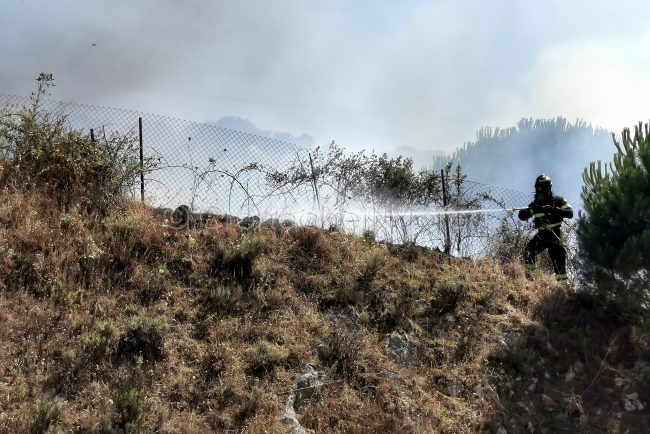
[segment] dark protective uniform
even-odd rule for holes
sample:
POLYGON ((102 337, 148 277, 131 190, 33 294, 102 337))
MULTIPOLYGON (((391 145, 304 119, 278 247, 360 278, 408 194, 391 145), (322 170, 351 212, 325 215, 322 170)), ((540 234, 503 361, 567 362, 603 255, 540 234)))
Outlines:
POLYGON ((518 217, 522 220, 527 220, 532 217, 534 220, 534 224, 538 231, 534 237, 529 241, 524 252, 524 262, 530 264, 535 264, 536 256, 546 249, 548 249, 555 273, 558 280, 566 280, 566 250, 561 241, 561 225, 564 218, 573 218, 573 211, 570 204, 561 196, 554 196, 549 190, 542 200, 537 199, 529 204, 527 209, 520 210, 518 217))

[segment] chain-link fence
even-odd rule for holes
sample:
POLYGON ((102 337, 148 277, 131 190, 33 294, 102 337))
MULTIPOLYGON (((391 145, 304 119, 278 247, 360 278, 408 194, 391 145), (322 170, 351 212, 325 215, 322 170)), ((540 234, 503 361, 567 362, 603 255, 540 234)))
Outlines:
MULTIPOLYGON (((531 232, 530 225, 521 223, 509 208, 524 207, 530 200, 530 194, 451 177, 443 172, 439 178, 443 188, 443 196, 424 207, 387 206, 364 198, 346 196, 331 183, 317 182, 317 175, 322 168, 315 168, 312 158, 314 151, 271 138, 225 128, 212 123, 200 123, 126 110, 46 100, 41 102, 40 109, 52 116, 64 116, 70 128, 92 135, 94 140, 102 141, 114 135, 125 136, 140 144, 143 159, 154 164, 144 174, 144 182, 132 191, 133 199, 141 199, 142 191, 145 202, 154 207, 173 209, 182 204, 197 212, 232 215, 237 217, 256 216, 262 220, 273 219, 280 222, 290 220, 297 225, 315 225, 327 228, 334 226, 354 233, 371 235, 380 240, 390 242, 411 242, 447 251, 455 255, 467 257, 495 256, 506 259, 515 257, 523 248, 531 232), (304 174, 299 183, 278 182, 277 175, 291 169, 304 174)), ((0 94, 0 106, 6 114, 29 107, 32 102, 29 98, 0 94)))

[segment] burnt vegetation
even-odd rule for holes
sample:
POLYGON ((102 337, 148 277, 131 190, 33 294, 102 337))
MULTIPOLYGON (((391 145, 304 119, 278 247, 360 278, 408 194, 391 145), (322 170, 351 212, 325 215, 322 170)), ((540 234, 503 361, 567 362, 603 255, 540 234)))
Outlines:
MULTIPOLYGON (((91 192, 72 183, 91 175, 84 172, 64 179, 74 188, 55 186, 45 173, 28 179, 16 154, 2 154, 0 184, 0 429, 9 432, 288 432, 281 416, 295 387, 295 377, 308 363, 320 377, 301 404, 292 404, 300 425, 318 432, 497 432, 501 427, 511 432, 639 431, 650 423, 647 407, 629 412, 625 405, 650 402, 649 340, 647 330, 627 317, 604 310, 592 295, 573 292, 542 271, 527 276, 519 262, 502 259, 462 260, 415 245, 392 246, 341 232, 302 227, 244 229, 218 220, 204 228, 177 231, 146 206, 124 200, 122 192, 129 184, 91 192)), ((47 143, 70 139, 91 148, 107 144, 90 142, 81 135, 62 131, 48 139, 29 142, 41 162, 49 156, 47 143)), ((35 118, 23 135, 40 134, 49 119, 35 118)), ((18 143, 3 127, 3 147, 18 143)), ((70 170, 95 172, 99 166, 74 166, 70 170)), ((101 169, 101 184, 112 172, 101 169)))

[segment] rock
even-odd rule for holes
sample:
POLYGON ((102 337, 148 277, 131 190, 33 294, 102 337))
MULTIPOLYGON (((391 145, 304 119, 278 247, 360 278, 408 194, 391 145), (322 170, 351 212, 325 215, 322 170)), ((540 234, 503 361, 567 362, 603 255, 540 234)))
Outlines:
POLYGON ((491 402, 500 406, 501 405, 499 397, 495 390, 490 386, 485 387, 479 383, 474 390, 475 395, 482 399, 485 399, 491 402))
POLYGON ((534 433, 534 427, 531 421, 528 421, 526 424, 526 428, 528 432, 533 433, 534 433))
POLYGON ((237 224, 241 229, 245 230, 249 230, 254 228, 258 226, 261 219, 257 216, 249 216, 241 219, 237 224))
POLYGON ((437 383, 441 386, 442 393, 448 396, 455 397, 460 397, 464 394, 465 390, 465 386, 460 380, 456 379, 452 379, 440 378, 437 383))
POLYGON ((531 384, 529 385, 527 390, 531 393, 535 391, 536 388, 538 383, 538 379, 534 377, 531 380, 531 384))
POLYGON ((443 320, 448 323, 452 324, 456 322, 456 319, 453 314, 452 314, 448 312, 443 315, 443 320))
POLYGON ((636 411, 642 411, 645 407, 645 403, 639 400, 638 393, 634 392, 635 393, 626 394, 623 399, 623 405, 625 410, 629 412, 636 411))
POLYGON ((508 432, 506 428, 502 426, 499 426, 496 430, 495 434, 508 434, 508 432))
POLYGON ((543 393, 542 397, 542 401, 545 406, 553 406, 555 405, 555 401, 547 395, 543 393))
POLYGON ((565 382, 571 382, 575 377, 575 372, 573 368, 573 366, 571 366, 565 375, 565 382))
POLYGON ((633 372, 640 377, 641 377, 641 380, 645 381, 649 381, 650 379, 650 363, 648 363, 644 361, 636 361, 632 369, 633 372))
POLYGON ((289 426, 291 434, 308 434, 312 430, 307 430, 301 426, 296 415, 296 411, 302 409, 313 397, 316 387, 321 385, 317 371, 310 365, 306 365, 305 370, 301 373, 297 375, 294 381, 294 389, 288 397, 281 415, 280 420, 283 424, 289 426))
POLYGON ((385 352, 394 362, 403 363, 414 365, 420 364, 417 348, 410 340, 407 334, 401 335, 397 333, 392 333, 384 339, 385 352))
POLYGON ((321 344, 316 348, 316 352, 321 362, 328 363, 332 361, 333 357, 333 353, 332 349, 329 345, 325 344, 321 344))
POLYGON ((360 316, 356 309, 352 306, 348 305, 343 308, 335 309, 337 308, 332 308, 327 312, 326 317, 328 321, 333 327, 337 327, 343 325, 350 330, 357 330, 360 326, 360 316))
POLYGON ((297 418, 295 411, 293 407, 293 401, 294 395, 291 395, 290 398, 285 405, 283 412, 280 418, 280 420, 283 424, 288 426, 291 429, 290 434, 307 434, 307 432, 300 424, 297 418))
POLYGON ((311 401, 316 388, 320 383, 318 372, 310 365, 306 365, 305 371, 297 376, 295 380, 295 391, 294 408, 296 411, 300 411, 307 404, 311 401))

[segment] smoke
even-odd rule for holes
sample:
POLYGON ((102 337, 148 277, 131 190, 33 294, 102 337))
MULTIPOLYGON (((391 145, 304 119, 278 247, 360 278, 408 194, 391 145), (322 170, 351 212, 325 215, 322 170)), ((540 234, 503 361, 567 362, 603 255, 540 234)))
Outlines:
POLYGON ((436 164, 440 167, 450 160, 460 164, 468 179, 488 184, 506 187, 520 191, 530 191, 532 202, 534 181, 538 175, 545 174, 553 178, 553 192, 563 196, 577 208, 581 206, 580 195, 582 187, 582 173, 592 160, 610 161, 615 150, 610 133, 604 129, 596 128, 582 121, 570 122, 563 118, 544 120, 523 119, 515 127, 504 129, 484 129, 479 132, 476 141, 468 143, 447 158, 439 158, 436 164))
POLYGON ((215 122, 215 125, 229 129, 249 133, 257 136, 268 137, 283 142, 289 143, 306 148, 311 148, 316 144, 315 140, 312 136, 305 134, 298 136, 293 135, 287 132, 280 132, 269 130, 263 130, 254 125, 250 120, 239 117, 231 116, 224 117, 215 122))
POLYGON ((650 87, 646 85, 648 32, 641 26, 621 26, 630 10, 643 17, 650 7, 627 0, 608 5, 582 0, 568 3, 555 0, 530 5, 511 0, 483 1, 388 2, 335 0, 330 2, 288 0, 212 1, 143 0, 138 2, 63 0, 5 0, 0 3, 0 46, 3 66, 0 70, 1 91, 25 95, 33 89, 33 79, 42 71, 53 72, 57 80, 56 99, 128 108, 206 122, 232 116, 249 119, 263 131, 285 131, 295 138, 306 132, 321 144, 334 140, 347 148, 394 153, 398 148, 429 161, 436 151, 448 151, 468 140, 481 125, 510 125, 523 117, 547 117, 559 115, 587 120, 616 131, 622 126, 646 118, 645 103, 650 97, 650 87))

